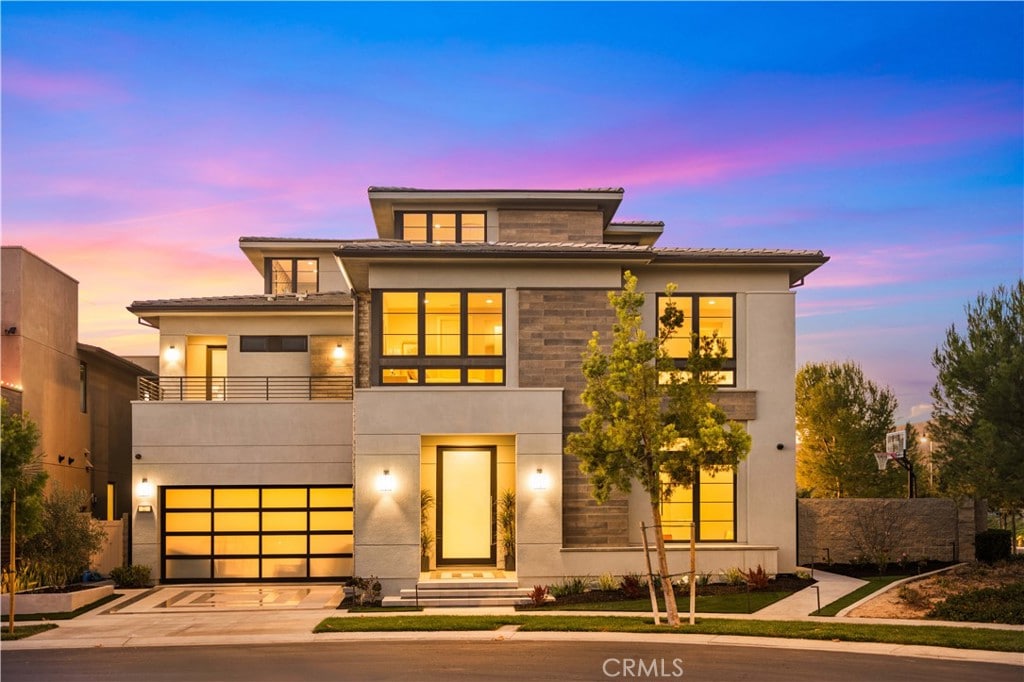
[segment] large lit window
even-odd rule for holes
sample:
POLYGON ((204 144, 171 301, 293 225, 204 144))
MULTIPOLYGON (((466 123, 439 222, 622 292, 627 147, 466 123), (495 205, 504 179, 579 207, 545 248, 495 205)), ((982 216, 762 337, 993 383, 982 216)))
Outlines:
POLYGON ((301 294, 318 292, 318 260, 314 258, 267 258, 265 262, 265 292, 271 294, 281 294, 294 293, 301 294))
POLYGON ((458 291, 418 290, 374 292, 373 306, 379 332, 374 339, 375 347, 374 357, 379 384, 504 384, 504 296, 502 291, 458 291))
POLYGON ((688 358, 699 338, 716 336, 723 346, 722 368, 717 377, 717 384, 725 386, 736 386, 735 325, 735 296, 731 295, 684 294, 671 296, 659 295, 657 300, 659 321, 669 304, 673 305, 684 314, 684 322, 673 334, 669 340, 666 348, 680 370, 685 370, 688 358))
POLYGON ((407 241, 445 243, 485 242, 486 234, 486 212, 401 212, 396 214, 396 233, 399 238, 407 241))
POLYGON ((669 500, 663 500, 661 509, 664 538, 670 541, 689 541, 689 528, 686 524, 692 522, 696 524, 697 542, 735 542, 735 472, 731 470, 717 473, 702 470, 695 488, 675 487, 669 500))

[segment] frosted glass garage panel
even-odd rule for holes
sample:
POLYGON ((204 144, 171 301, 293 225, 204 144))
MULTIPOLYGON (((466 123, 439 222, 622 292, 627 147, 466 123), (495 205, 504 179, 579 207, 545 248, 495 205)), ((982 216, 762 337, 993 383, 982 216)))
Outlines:
POLYGON ((199 536, 168 536, 166 539, 166 554, 170 556, 173 555, 205 555, 210 554, 211 546, 211 540, 209 535, 201 535, 199 536))
POLYGON ((213 542, 215 555, 257 555, 259 552, 260 544, 258 535, 216 535, 213 542))
POLYGON ((233 558, 229 559, 214 559, 214 578, 226 579, 230 578, 239 579, 254 579, 259 577, 259 559, 255 558, 233 558))
POLYGON ((263 492, 262 506, 265 508, 306 508, 308 505, 307 488, 265 488, 263 492))
POLYGON ((165 574, 163 578, 173 580, 205 580, 211 578, 211 561, 208 559, 168 559, 165 563, 165 574))
POLYGON ((310 513, 310 530, 315 531, 328 531, 349 530, 353 530, 353 512, 348 511, 326 512, 320 512, 314 511, 310 513))
POLYGON ((262 538, 262 552, 264 555, 271 554, 307 554, 307 535, 264 535, 262 538))
POLYGON ((353 552, 353 535, 310 535, 310 554, 347 554, 353 552))
POLYGON ((165 491, 165 497, 164 504, 166 509, 195 508, 209 508, 211 505, 211 490, 208 488, 191 489, 187 488, 170 488, 165 491))
POLYGON ((338 576, 350 576, 354 574, 354 562, 353 558, 329 558, 311 557, 309 561, 310 578, 326 578, 338 576))
POLYGON ((235 489, 233 488, 219 488, 214 491, 214 506, 218 508, 258 508, 260 504, 260 492, 258 488, 235 489))
POLYGON ((165 520, 164 531, 169 533, 178 532, 209 532, 211 529, 211 514, 208 512, 168 512, 165 516, 165 520))
POLYGON ((273 578, 280 578, 303 579, 307 577, 307 558, 264 558, 262 561, 262 577, 266 579, 273 578))
POLYGON ((353 493, 351 488, 312 488, 310 491, 310 508, 335 507, 353 507, 353 493))

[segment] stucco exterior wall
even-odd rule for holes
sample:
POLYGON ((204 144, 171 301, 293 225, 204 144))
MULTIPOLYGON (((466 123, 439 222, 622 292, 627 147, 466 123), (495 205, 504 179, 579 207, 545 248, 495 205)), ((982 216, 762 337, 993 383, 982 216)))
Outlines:
POLYGON ((155 579, 160 579, 160 561, 159 494, 144 502, 135 495, 136 485, 144 478, 157 487, 173 485, 199 485, 352 484, 352 401, 313 401, 309 402, 211 402, 189 403, 133 402, 133 452, 137 455, 132 472, 133 562, 150 566, 155 579), (153 512, 138 512, 138 505, 153 504, 153 512))
POLYGON ((889 534, 890 560, 895 562, 905 553, 908 560, 970 561, 974 559, 974 541, 975 525, 973 500, 967 499, 960 501, 936 498, 888 499, 839 498, 835 499, 800 499, 797 506, 799 518, 799 560, 802 565, 829 560, 836 563, 851 563, 865 556, 868 544, 883 533, 889 534))

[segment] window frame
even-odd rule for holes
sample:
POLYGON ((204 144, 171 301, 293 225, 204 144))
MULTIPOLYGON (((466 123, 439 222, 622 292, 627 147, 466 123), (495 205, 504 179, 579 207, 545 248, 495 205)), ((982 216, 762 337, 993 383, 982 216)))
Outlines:
POLYGON ((507 334, 506 330, 507 294, 504 289, 486 288, 461 289, 433 287, 411 289, 407 288, 379 289, 371 291, 371 321, 373 332, 371 336, 371 386, 427 386, 432 387, 455 386, 501 386, 507 383, 507 334), (424 299, 427 293, 460 293, 460 318, 459 333, 460 353, 456 355, 426 355, 426 331, 425 327, 426 313, 424 299), (417 355, 383 355, 383 299, 385 293, 414 293, 417 297, 417 355), (493 294, 501 297, 501 322, 502 328, 500 353, 493 355, 481 355, 469 354, 468 301, 469 294, 493 294), (459 382, 427 382, 425 373, 430 369, 445 370, 459 370, 459 382), (486 383, 469 381, 469 370, 499 370, 503 373, 500 382, 486 383), (416 373, 415 381, 396 383, 384 383, 384 370, 403 370, 416 373))
POLYGON ((315 256, 297 257, 278 257, 268 256, 264 258, 264 283, 265 281, 264 293, 268 295, 299 294, 298 289, 298 265, 299 261, 312 261, 316 262, 316 280, 314 290, 302 293, 315 293, 320 291, 320 269, 319 257, 315 256), (291 290, 287 292, 274 292, 273 269, 272 265, 274 261, 291 261, 291 290))
MULTIPOLYGON (((700 469, 695 477, 695 485, 692 489, 691 500, 691 516, 696 536, 695 542, 738 543, 737 495, 738 483, 738 469, 734 469, 729 472, 732 476, 732 507, 731 511, 732 525, 732 539, 727 540, 717 539, 703 540, 701 530, 701 472, 700 469)), ((665 504, 681 504, 662 499, 660 503, 660 509, 664 522, 665 504)), ((680 543, 689 542, 689 538, 673 539, 664 540, 668 543, 680 543)), ((663 537, 665 532, 663 528, 663 537)))
MULTIPOLYGON (((696 292, 677 292, 671 295, 660 293, 656 295, 655 308, 655 323, 656 331, 660 331, 660 318, 661 300, 666 299, 690 299, 691 305, 691 327, 693 334, 691 341, 691 352, 701 338, 699 305, 701 298, 727 298, 731 300, 731 338, 730 347, 731 357, 723 357, 721 371, 732 373, 732 381, 728 383, 718 383, 717 386, 723 388, 735 388, 738 384, 737 333, 737 318, 736 293, 696 292)), ((677 370, 686 371, 688 363, 688 358, 682 358, 672 357, 677 370)))
POLYGON ((426 216, 426 243, 485 243, 487 239, 487 211, 430 210, 395 211, 395 233, 397 239, 408 241, 405 236, 405 216, 411 214, 421 214, 426 216), (453 214, 455 218, 455 242, 435 242, 433 235, 433 221, 432 216, 436 214, 453 214), (464 215, 482 215, 484 235, 481 241, 463 242, 462 221, 464 215))

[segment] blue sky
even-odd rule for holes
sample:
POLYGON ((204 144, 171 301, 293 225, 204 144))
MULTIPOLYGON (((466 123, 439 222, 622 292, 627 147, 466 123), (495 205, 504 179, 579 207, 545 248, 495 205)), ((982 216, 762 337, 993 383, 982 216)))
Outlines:
POLYGON ((1024 267, 1024 6, 1020 3, 138 3, 4 3, 2 7, 3 244, 23 244, 81 281, 81 340, 127 354, 154 353, 157 341, 123 309, 131 300, 251 292, 259 289, 259 276, 236 249, 239 235, 360 238, 374 234, 366 197, 367 186, 564 188, 622 186, 627 191, 618 218, 665 220, 664 246, 820 248, 833 258, 798 293, 798 359, 859 361, 870 378, 894 388, 904 416, 923 413, 934 378, 929 355, 976 294, 1020 278, 1024 267))

